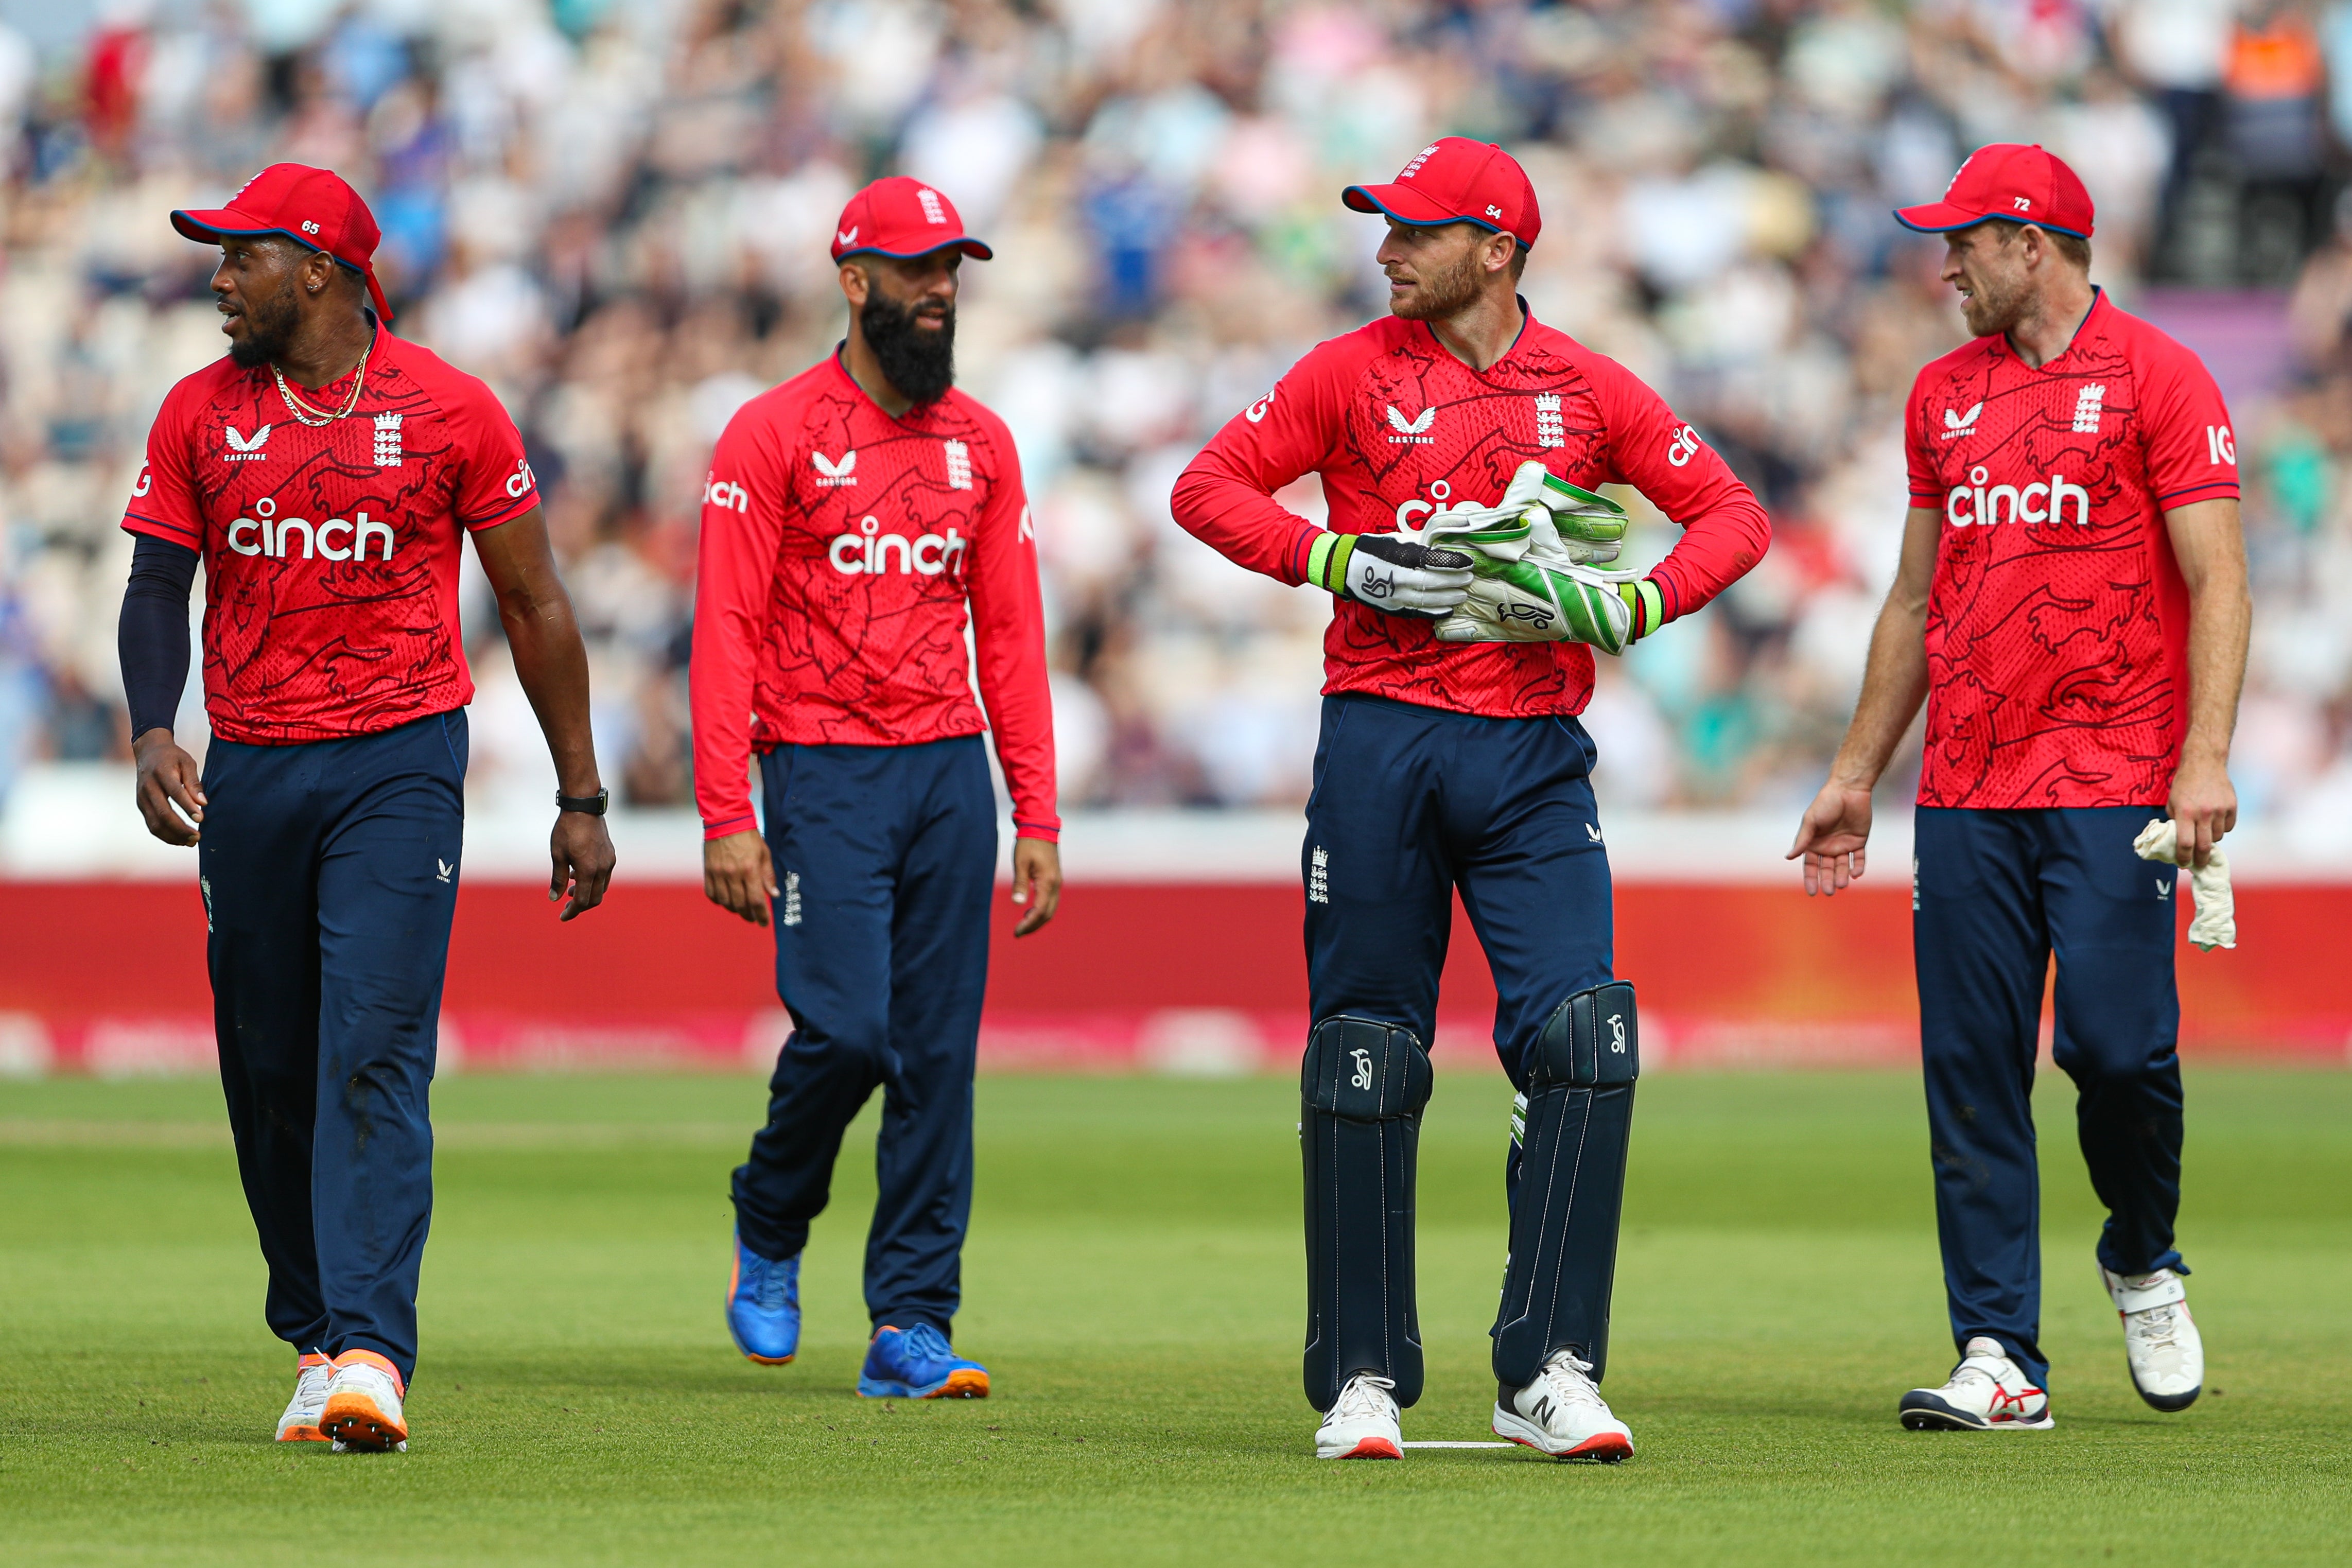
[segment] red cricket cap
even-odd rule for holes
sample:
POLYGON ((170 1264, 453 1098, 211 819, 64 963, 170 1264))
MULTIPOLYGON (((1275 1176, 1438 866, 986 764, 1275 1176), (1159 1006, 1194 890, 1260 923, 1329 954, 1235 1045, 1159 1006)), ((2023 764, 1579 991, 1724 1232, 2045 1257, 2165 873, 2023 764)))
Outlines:
POLYGON ((1995 143, 1978 148, 1956 173, 1940 202, 1897 209, 1894 216, 1907 227, 1923 232, 1948 232, 1997 216, 2087 239, 2094 228, 2094 205, 2081 180, 2064 162, 2038 145, 1995 143))
POLYGON ((940 192, 909 176, 892 176, 874 182, 850 197, 837 223, 830 255, 837 262, 854 255, 875 254, 901 258, 923 255, 949 247, 960 247, 965 255, 982 261, 993 258, 989 246, 967 234, 954 205, 940 192))
POLYGON ((170 218, 177 233, 200 243, 213 243, 222 237, 279 236, 327 255, 363 276, 377 311, 387 323, 394 316, 372 267, 372 256, 381 238, 380 228, 363 200, 347 182, 331 171, 294 163, 277 163, 259 172, 220 209, 173 211, 170 218))
POLYGON ((1536 195, 1520 164, 1499 146, 1448 135, 1416 153, 1391 184, 1349 186, 1342 194, 1343 204, 1355 211, 1380 214, 1413 226, 1465 221, 1492 231, 1509 233, 1525 247, 1533 247, 1542 226, 1536 195))

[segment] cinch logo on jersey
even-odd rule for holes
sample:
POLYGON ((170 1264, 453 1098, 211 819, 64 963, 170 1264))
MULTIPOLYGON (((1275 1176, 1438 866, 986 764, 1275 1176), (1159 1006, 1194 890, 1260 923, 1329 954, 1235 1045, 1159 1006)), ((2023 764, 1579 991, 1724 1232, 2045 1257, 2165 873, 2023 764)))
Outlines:
POLYGON ((717 480, 715 476, 707 476, 702 502, 705 506, 717 506, 736 510, 740 513, 748 513, 748 491, 739 483, 717 480))
POLYGON ((1388 437, 1390 444, 1433 444, 1435 437, 1429 433, 1433 427, 1436 411, 1434 406, 1427 407, 1420 414, 1409 419, 1391 404, 1386 406, 1386 417, 1393 431, 1388 437))
POLYGON ((894 552, 899 574, 961 575, 969 542, 951 524, 944 536, 928 531, 911 542, 898 533, 882 534, 877 518, 868 515, 861 519, 856 530, 835 537, 828 547, 828 560, 835 570, 847 576, 889 572, 894 552))
POLYGON ((229 450, 224 454, 224 460, 229 462, 263 460, 267 455, 265 449, 274 426, 264 424, 248 438, 232 426, 225 426, 225 434, 229 450))
POLYGON ((846 451, 837 461, 827 458, 823 452, 812 449, 811 459, 817 475, 815 482, 819 488, 834 488, 854 486, 857 483, 855 474, 857 454, 854 448, 846 451))
POLYGON ((2066 482, 2063 475, 2053 470, 2046 482, 2036 481, 2021 488, 2007 484, 1986 487, 1989 469, 1980 464, 1969 469, 1969 484, 1948 489, 1944 517, 1953 527, 1990 526, 2007 521, 2032 524, 2070 522, 2085 528, 2091 524, 2090 500, 2086 488, 2066 482))
POLYGON ((1541 447, 1560 447, 1566 445, 1560 395, 1554 393, 1536 394, 1534 399, 1538 446, 1541 447))
POLYGON ((371 519, 363 509, 355 512, 353 519, 332 518, 316 524, 299 517, 277 518, 274 500, 265 498, 254 505, 259 518, 240 517, 228 526, 226 542, 232 552, 242 555, 288 559, 299 532, 301 559, 321 558, 332 561, 366 561, 370 540, 382 540, 380 561, 390 562, 395 547, 394 531, 387 522, 371 519))
POLYGON ((1700 449, 1701 442, 1694 426, 1685 423, 1672 436, 1666 456, 1669 465, 1679 468, 1686 466, 1700 449))

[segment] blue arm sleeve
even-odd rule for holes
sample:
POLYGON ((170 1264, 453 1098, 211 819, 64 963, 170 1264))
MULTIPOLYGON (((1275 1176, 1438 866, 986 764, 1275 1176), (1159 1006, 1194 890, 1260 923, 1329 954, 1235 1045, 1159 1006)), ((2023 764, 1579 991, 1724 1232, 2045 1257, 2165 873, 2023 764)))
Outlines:
POLYGON ((133 738, 155 728, 171 730, 186 680, 191 656, 187 617, 190 595, 199 556, 195 550, 142 534, 137 541, 118 628, 118 647, 133 738))

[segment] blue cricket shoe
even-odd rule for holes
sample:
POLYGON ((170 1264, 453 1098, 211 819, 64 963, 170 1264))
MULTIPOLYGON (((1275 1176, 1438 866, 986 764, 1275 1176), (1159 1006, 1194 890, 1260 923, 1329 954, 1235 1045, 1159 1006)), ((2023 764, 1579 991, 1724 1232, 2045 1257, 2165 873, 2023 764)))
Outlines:
POLYGON ((771 1365, 786 1364, 795 1357, 800 1329, 800 1315, 797 1295, 798 1256, 774 1262, 750 1251, 738 1234, 734 1239, 734 1265, 725 1304, 730 1334, 740 1352, 752 1362, 771 1365))
POLYGON ((868 1398, 985 1398, 990 1391, 989 1373, 980 1363, 955 1356, 946 1337, 927 1322, 904 1330, 887 1325, 876 1329, 860 1376, 857 1393, 868 1398))

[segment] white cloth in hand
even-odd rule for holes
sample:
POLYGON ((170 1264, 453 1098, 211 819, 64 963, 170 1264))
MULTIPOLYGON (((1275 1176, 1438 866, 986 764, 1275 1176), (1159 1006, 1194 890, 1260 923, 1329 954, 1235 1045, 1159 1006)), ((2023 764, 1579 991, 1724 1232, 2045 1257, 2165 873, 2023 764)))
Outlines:
MULTIPOLYGON (((2188 939, 2201 951, 2236 947, 2234 903, 2226 856, 2217 844, 2210 851, 2206 868, 2189 869, 2196 907, 2188 939)), ((2134 849, 2144 860, 2177 865, 2179 850, 2176 824, 2168 818, 2157 818, 2141 830, 2134 841, 2134 849)))

